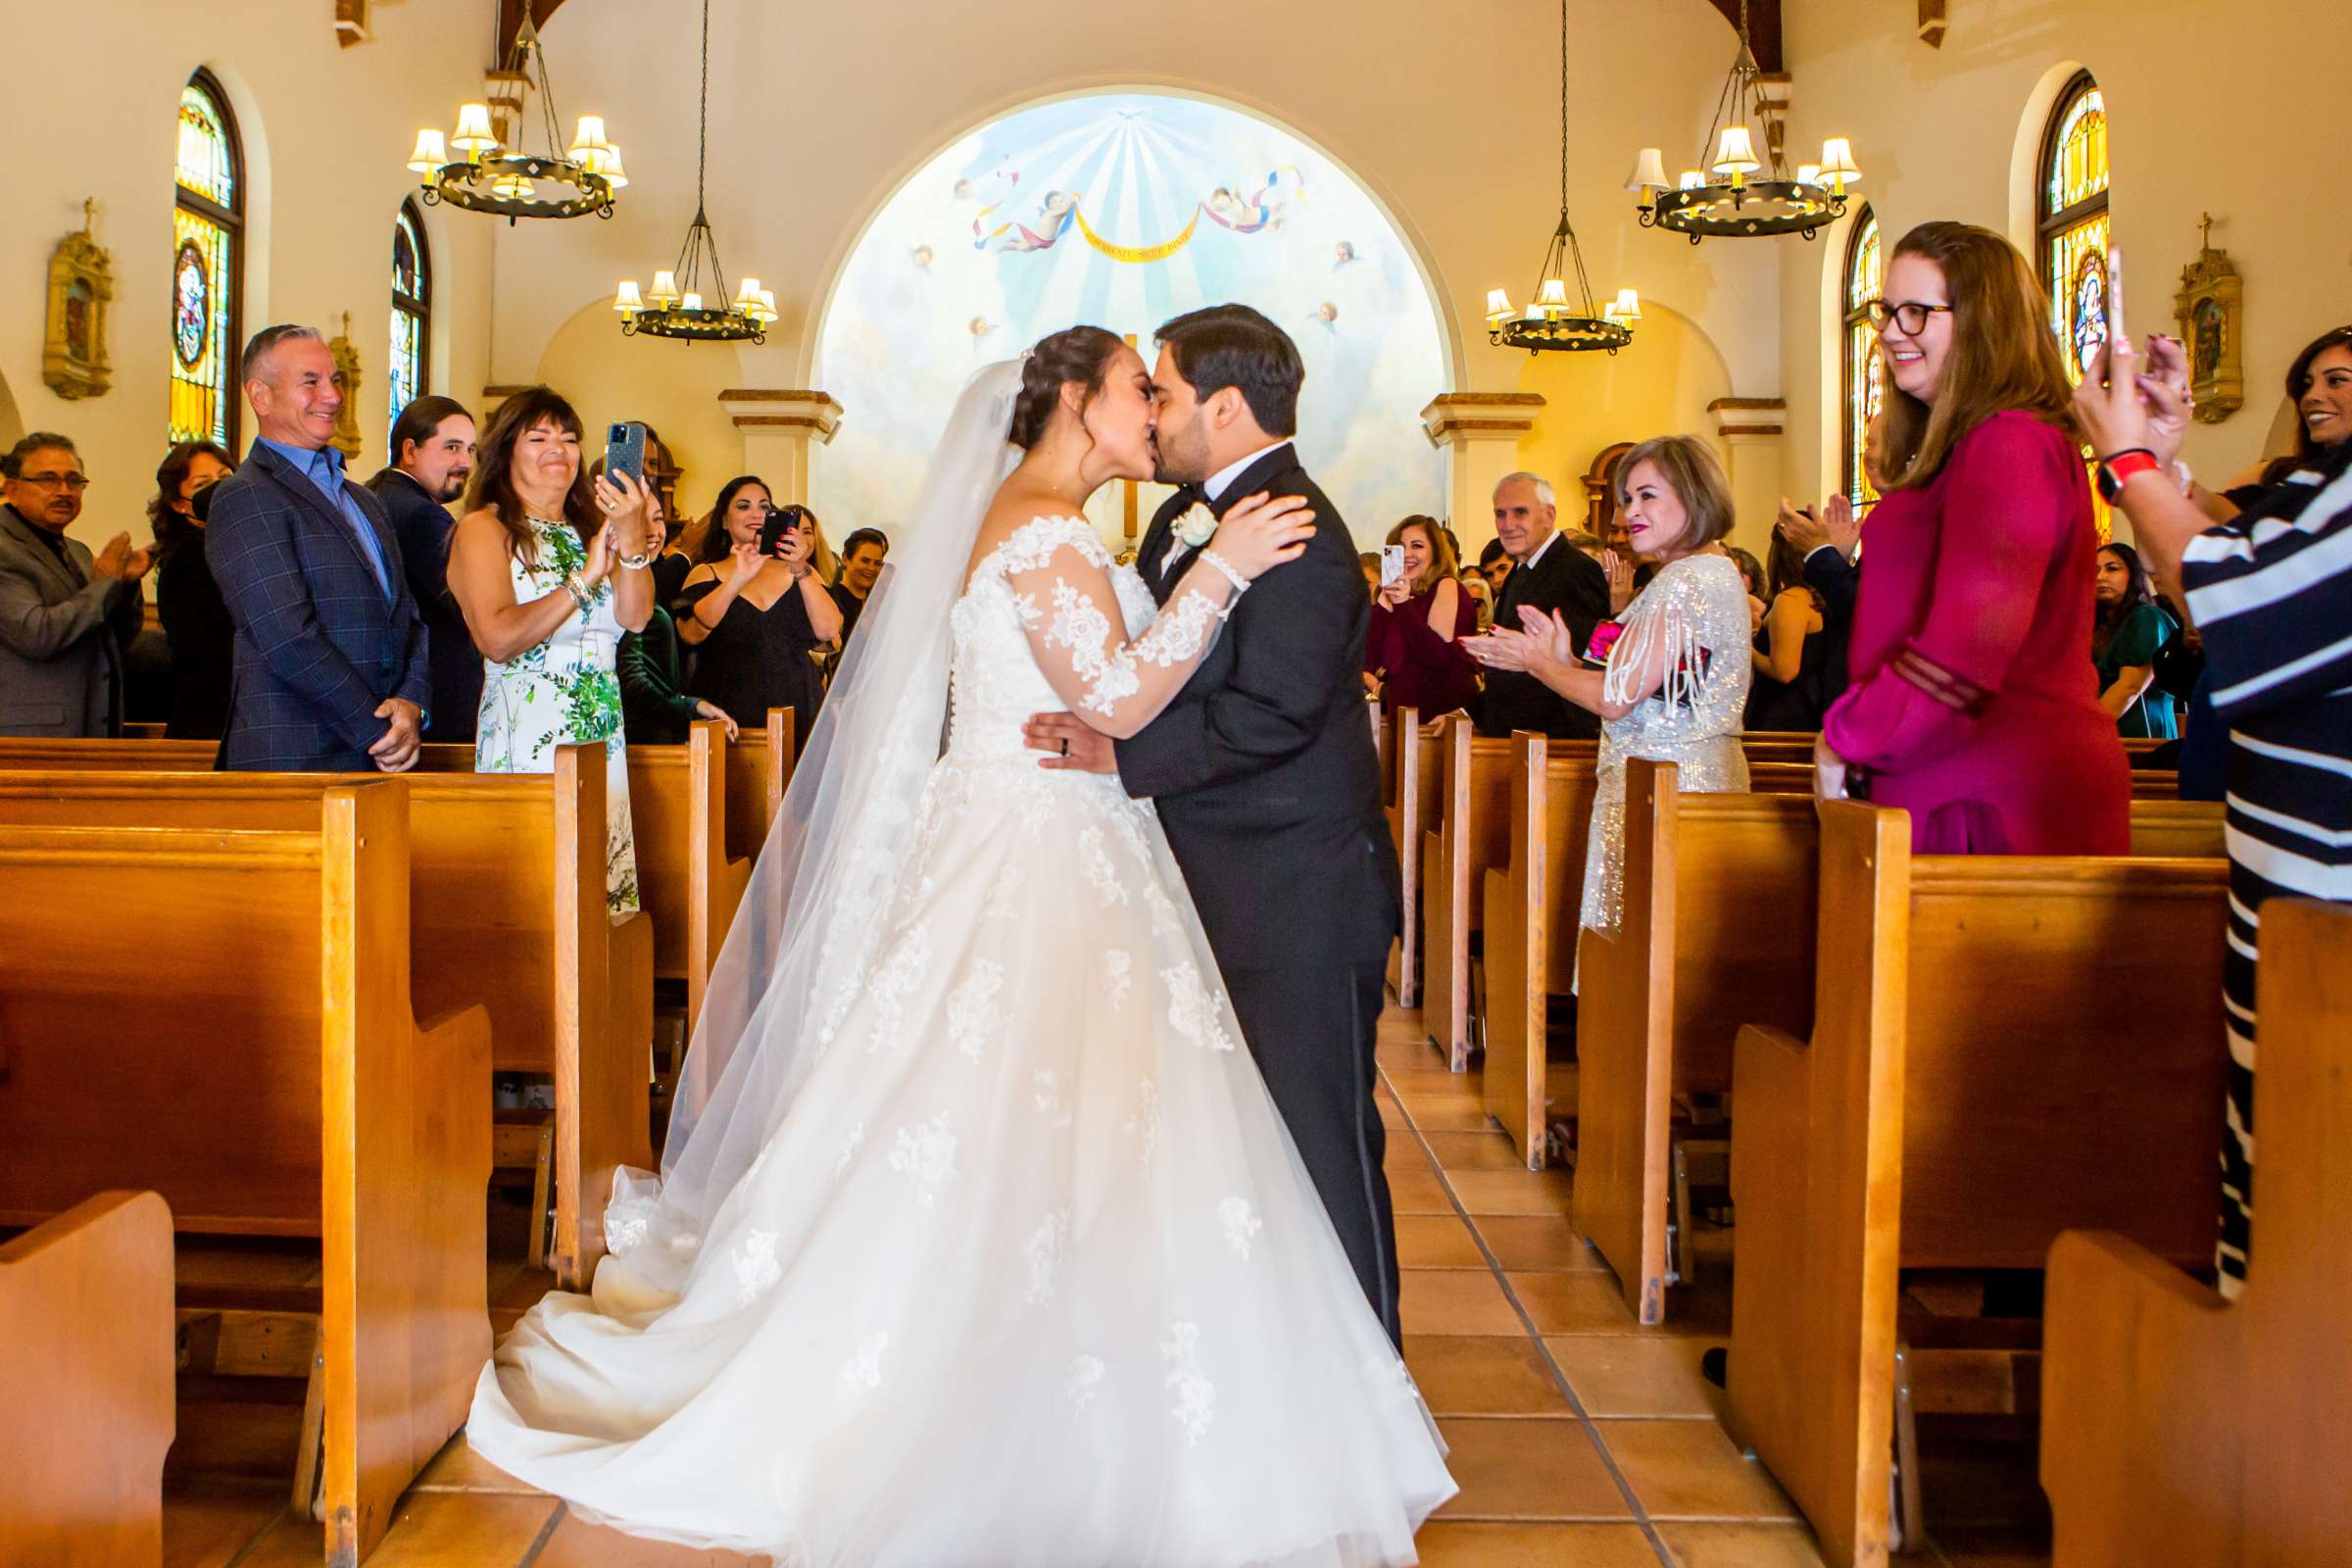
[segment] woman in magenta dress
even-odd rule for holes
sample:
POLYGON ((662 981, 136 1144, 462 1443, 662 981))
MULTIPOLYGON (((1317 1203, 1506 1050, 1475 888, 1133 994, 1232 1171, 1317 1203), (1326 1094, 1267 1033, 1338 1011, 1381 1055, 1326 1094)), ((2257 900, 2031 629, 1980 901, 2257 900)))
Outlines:
POLYGON ((1476 608, 1458 581, 1458 564, 1450 538, 1430 516, 1408 516, 1390 533, 1387 543, 1404 551, 1404 574, 1378 591, 1366 642, 1365 670, 1378 678, 1383 712, 1412 706, 1427 719, 1461 709, 1478 691, 1478 664, 1455 639, 1476 631, 1476 608))
POLYGON ((1886 493, 1870 518, 1849 654, 1852 683, 1827 713, 1817 759, 1824 795, 1853 794, 1911 812, 1915 852, 2118 856, 2128 852, 2130 780, 2125 754, 2083 665, 2089 657, 2095 538, 2086 473, 2071 413, 2071 391, 2038 286, 2025 259, 1997 233, 1971 225, 1937 220, 1915 227, 1894 249, 1874 313, 1890 387, 1870 453, 1886 493))

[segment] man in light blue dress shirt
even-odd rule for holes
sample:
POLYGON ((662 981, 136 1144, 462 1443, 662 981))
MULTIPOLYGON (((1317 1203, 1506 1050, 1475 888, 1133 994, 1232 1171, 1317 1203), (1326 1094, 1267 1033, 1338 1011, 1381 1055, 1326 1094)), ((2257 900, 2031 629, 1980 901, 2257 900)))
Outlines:
POLYGON ((260 428, 244 466, 215 489, 205 552, 236 627, 235 672, 221 764, 231 769, 401 772, 416 764, 429 686, 426 629, 402 568, 396 538, 376 497, 344 476, 342 455, 328 444, 342 401, 331 354, 318 332, 305 326, 274 326, 255 335, 243 355, 242 377, 260 428))

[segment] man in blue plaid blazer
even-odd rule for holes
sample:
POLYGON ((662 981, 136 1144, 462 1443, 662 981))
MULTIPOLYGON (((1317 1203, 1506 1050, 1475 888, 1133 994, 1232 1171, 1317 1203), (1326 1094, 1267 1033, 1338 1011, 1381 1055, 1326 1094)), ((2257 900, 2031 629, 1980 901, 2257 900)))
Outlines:
POLYGON ((239 770, 404 771, 416 763, 429 687, 426 629, 402 569, 396 539, 377 497, 343 476, 341 454, 328 444, 342 400, 330 352, 315 329, 277 325, 256 334, 243 355, 241 375, 261 431, 241 468, 216 488, 205 542, 206 558, 236 626, 231 707, 220 765, 239 770))

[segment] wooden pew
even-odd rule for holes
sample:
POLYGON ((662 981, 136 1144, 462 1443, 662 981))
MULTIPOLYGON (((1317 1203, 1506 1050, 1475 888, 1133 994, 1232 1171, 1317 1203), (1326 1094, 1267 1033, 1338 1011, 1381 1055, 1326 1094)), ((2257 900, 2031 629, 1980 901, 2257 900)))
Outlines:
POLYGON ((2055 1518, 2054 1568, 2113 1568, 2145 1563, 2195 1563, 2201 1568, 2334 1568, 2352 1560, 2352 1498, 2344 1475, 2352 1456, 2352 1336, 2345 1331, 2342 1287, 2352 1273, 2352 1196, 2341 1167, 2352 1125, 2352 910, 2283 899, 2262 908, 2256 1123, 2261 1139, 2250 1281, 2235 1306, 2135 1243, 2111 1233, 2066 1232, 2051 1248, 2046 1298, 2040 1469, 2055 1518))
POLYGON ((156 1193, 119 1192, 101 1193, 0 1247, 0 1562, 45 1565, 49 1568, 122 1568, 161 1564, 162 1465, 174 1437, 173 1243, 170 1208, 156 1193))
POLYGON ((1417 709, 1397 710, 1391 804, 1385 808, 1391 835, 1400 865, 1401 931, 1398 945, 1390 961, 1388 977, 1401 1006, 1410 1007, 1419 1004, 1423 984, 1422 844, 1440 787, 1441 724, 1421 725, 1417 709))
MULTIPOLYGON (((584 1290, 604 1250, 602 1217, 618 1165, 650 1166, 653 922, 643 913, 614 923, 605 903, 606 773, 601 746, 559 748, 552 775, 412 772, 403 778, 411 812, 409 870, 417 919, 408 928, 417 1005, 428 1014, 479 1001, 491 1013, 497 1070, 553 1076, 555 1104, 548 1152, 555 1209, 552 1266, 564 1285, 584 1290)), ((351 783, 346 774, 0 772, 0 823, 69 825, 114 820, 188 828, 289 830, 316 820, 318 799, 351 783)), ((547 1117, 501 1113, 502 1163, 531 1165, 547 1117)), ((534 1263, 541 1244, 534 1212, 534 1263)))
MULTIPOLYGON (((1907 815, 1851 802, 1821 807, 1817 980, 1810 1041, 1752 1024, 1737 1037, 1731 1179, 1740 1224, 1726 1422, 1808 1516, 1829 1564, 1885 1565, 1893 1538, 1890 1450, 1912 1428, 1897 1412, 1897 1357, 1912 1388, 1928 1371, 1897 1317, 1902 1268, 2038 1268, 2058 1232, 2081 1225, 2118 1230, 2177 1262, 2208 1257, 2212 1250, 2225 1069, 2220 975, 2226 944, 2227 862, 2215 859, 1912 856, 1907 815)), ((1918 1529, 1916 1461, 1900 1470, 1907 1530, 1918 1529)))
MULTIPOLYGON (((1514 754, 1508 861, 1487 873, 1484 887, 1488 1054, 1482 1087, 1488 1110, 1500 1122, 1532 1170, 1544 1167, 1546 1104, 1544 1026, 1551 995, 1567 993, 1575 971, 1588 834, 1595 785, 1594 750, 1580 743, 1547 742, 1532 734, 1513 738, 1529 748, 1523 761, 1514 754)), ((1813 782, 1810 762, 1750 760, 1751 789, 1767 797, 1809 797, 1813 782)))
POLYGON ((1541 734, 1521 731, 1511 737, 1509 840, 1506 864, 1487 871, 1482 887, 1486 968, 1486 1061, 1481 1084, 1485 1107, 1511 1135, 1532 1170, 1544 1165, 1547 1067, 1546 1047, 1549 993, 1573 972, 1589 831, 1596 780, 1592 755, 1554 747, 1541 734))
MULTIPOLYGON (((1667 1287, 1688 1279, 1690 1254, 1686 1183, 1678 1181, 1671 1118, 1676 1095, 1724 1093, 1732 1087, 1732 1044, 1742 1023, 1761 1023, 1800 1037, 1812 1027, 1815 958, 1817 814, 1809 799, 1677 795, 1671 763, 1629 762, 1625 913, 1616 938, 1586 934, 1579 1012, 1578 1149, 1573 1203, 1574 1222, 1611 1263, 1631 1307, 1645 1325, 1663 1321, 1667 1287)), ((2210 858, 2222 855, 2221 808, 2215 804, 2163 801, 2132 805, 2133 856, 2210 858)))
POLYGON ((1468 718, 1457 714, 1443 718, 1438 750, 1439 786, 1421 842, 1421 871, 1424 1025, 1430 1042, 1446 1054, 1451 1071, 1466 1072, 1471 1052, 1470 949, 1483 910, 1476 895, 1489 867, 1503 863, 1508 852, 1511 797, 1510 741, 1477 736, 1468 718))
MULTIPOLYGON (((795 710, 791 709, 770 710, 763 733, 746 733, 740 741, 726 748, 725 780, 726 851, 731 858, 756 862, 794 772, 800 744, 795 710)), ((717 945, 710 950, 715 960, 717 945)))
MULTIPOLYGON (((1482 932, 1489 875, 1505 871, 1514 834, 1507 814, 1515 787, 1509 740, 1475 736, 1466 718, 1447 717, 1439 750, 1440 788, 1432 794, 1420 864, 1425 1025, 1431 1042, 1446 1052, 1453 1071, 1466 1071, 1473 1041, 1473 1022, 1485 1024, 1472 997, 1469 955, 1472 934, 1482 932)), ((1740 737, 1751 767, 1810 768, 1813 736, 1761 732, 1740 737)), ((1594 761, 1597 742, 1551 741, 1546 755, 1594 761)), ((1765 777, 1794 778, 1786 772, 1765 777)))
POLYGON ((689 1020, 700 1015, 704 992, 720 944, 751 875, 752 857, 730 855, 726 828, 727 775, 724 726, 715 720, 698 720, 684 745, 631 747, 628 751, 630 802, 635 832, 641 901, 654 928, 654 976, 686 983, 689 1020))
POLYGON ((39 1223, 100 1187, 152 1187, 182 1233, 318 1238, 322 1285, 315 1290, 183 1287, 178 1304, 217 1319, 223 1342, 241 1312, 317 1314, 314 1401, 324 1448, 314 1474, 330 1565, 356 1564, 384 1535, 401 1493, 464 1421, 489 1347, 484 1191, 490 1172, 490 1020, 478 1005, 419 1026, 412 990, 408 782, 388 781, 318 791, 307 831, 0 825, 0 1033, 10 1046, 0 1103, 0 1224, 39 1223))

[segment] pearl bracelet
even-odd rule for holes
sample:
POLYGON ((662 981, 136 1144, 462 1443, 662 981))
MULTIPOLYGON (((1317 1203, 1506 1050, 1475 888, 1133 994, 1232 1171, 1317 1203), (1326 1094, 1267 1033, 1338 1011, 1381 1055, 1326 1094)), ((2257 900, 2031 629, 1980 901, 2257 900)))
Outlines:
POLYGON ((1199 561, 1209 565, 1226 577, 1233 586, 1237 597, 1250 587, 1250 580, 1239 572, 1227 560, 1211 549, 1204 549, 1200 552, 1199 561))
POLYGON ((589 611, 591 601, 589 593, 582 585, 576 572, 566 575, 563 585, 573 600, 578 611, 585 613, 589 611))

